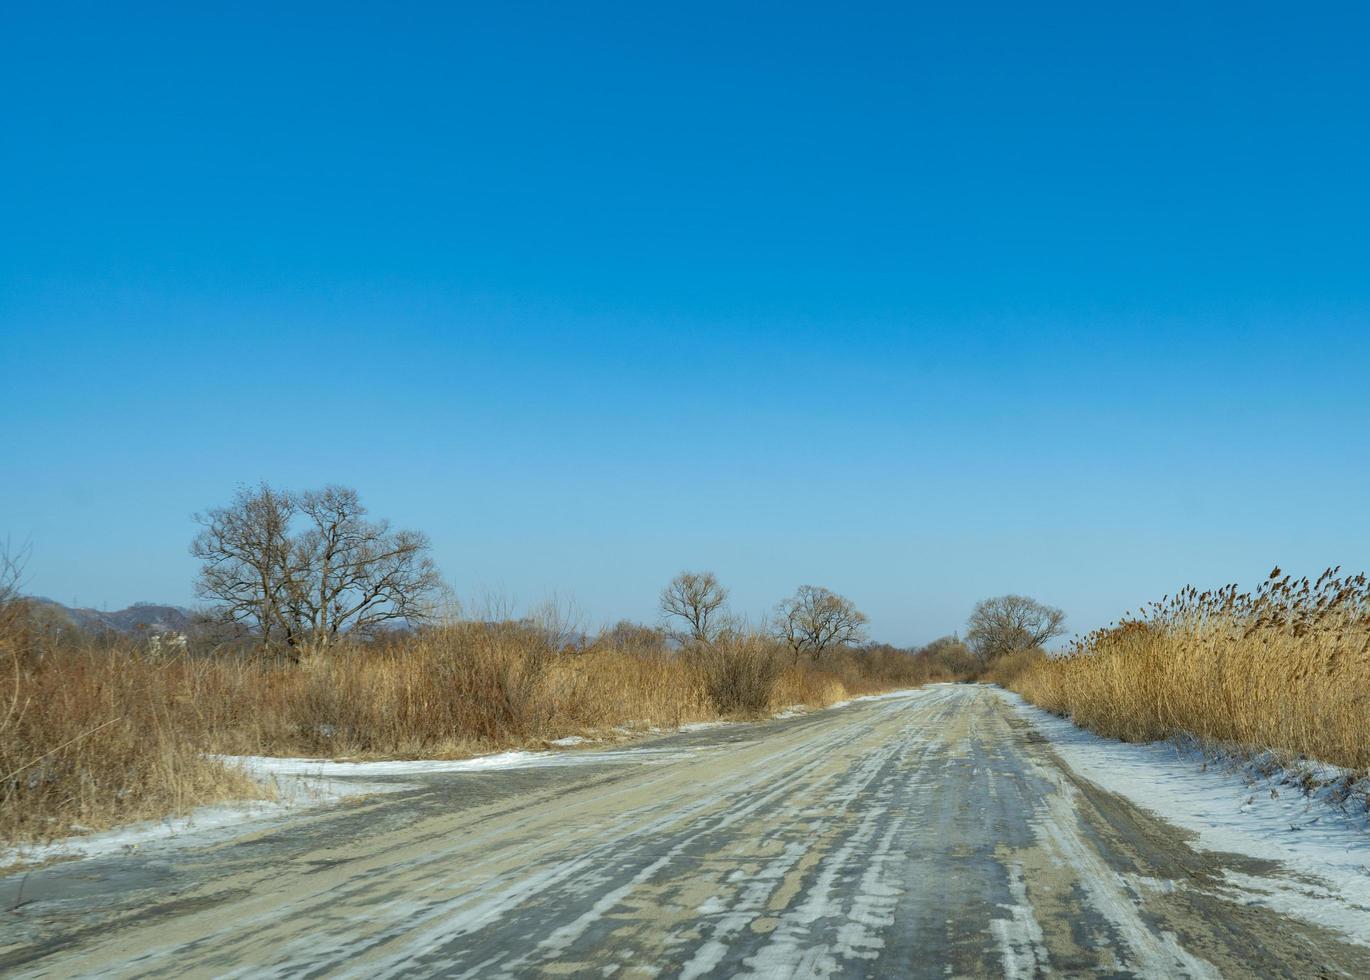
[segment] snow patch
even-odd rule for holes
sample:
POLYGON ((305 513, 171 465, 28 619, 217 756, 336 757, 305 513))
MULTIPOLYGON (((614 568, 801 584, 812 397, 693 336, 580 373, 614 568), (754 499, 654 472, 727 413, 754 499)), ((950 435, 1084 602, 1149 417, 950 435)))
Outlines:
POLYGON ((1103 738, 1025 702, 1018 695, 995 688, 995 692, 1050 741, 1058 756, 1077 774, 1198 836, 1194 845, 1210 852, 1234 853, 1280 864, 1284 873, 1265 877, 1228 871, 1224 876, 1234 899, 1257 902, 1285 915, 1337 931, 1352 941, 1370 947, 1370 839, 1364 807, 1330 805, 1346 798, 1335 777, 1346 774, 1331 767, 1320 767, 1332 779, 1308 796, 1288 784, 1301 778, 1303 770, 1270 770, 1268 760, 1217 766, 1196 746, 1166 742, 1131 744, 1103 738))
POLYGON ((276 801, 257 801, 200 807, 183 816, 133 823, 110 830, 38 844, 22 844, 0 850, 0 870, 15 865, 107 856, 171 842, 181 845, 203 844, 219 839, 227 832, 241 832, 277 819, 302 806, 335 801, 343 796, 368 792, 371 788, 357 783, 347 793, 340 793, 321 786, 302 785, 281 788, 294 791, 281 793, 276 801))
POLYGON ((342 761, 317 758, 300 758, 257 756, 219 756, 220 761, 240 767, 256 778, 286 777, 314 779, 333 777, 356 778, 424 775, 434 773, 475 771, 523 767, 542 763, 546 758, 558 755, 552 752, 512 751, 459 760, 410 760, 342 761))
MULTIPOLYGON (((220 756, 221 761, 239 766, 257 779, 296 778, 350 786, 353 779, 424 776, 438 774, 531 768, 566 767, 614 763, 632 763, 680 758, 698 749, 643 746, 609 751, 588 751, 571 753, 554 751, 511 751, 455 760, 403 760, 347 761, 312 758, 296 758, 253 756, 220 756)), ((370 791, 402 789, 404 784, 384 783, 371 786, 370 791)), ((552 744, 580 744, 589 740, 574 742, 564 739, 552 744)))
POLYGON ((1001 906, 1008 914, 1008 918, 997 918, 991 921, 990 930, 1000 948, 1002 970, 1005 978, 1031 980, 1041 972, 1041 965, 1048 962, 1044 934, 1036 918, 1027 894, 1021 865, 1014 863, 1007 866, 1009 891, 1014 904, 1001 906))
POLYGON ((934 683, 911 689, 901 689, 875 694, 857 696, 830 704, 827 708, 834 709, 844 707, 855 703, 896 699, 907 699, 924 696, 934 689, 950 685, 939 683, 934 683))
POLYGON ((876 701, 911 698, 925 696, 930 690, 940 687, 949 686, 942 684, 930 684, 923 687, 908 689, 899 689, 891 691, 854 697, 845 703, 876 701))

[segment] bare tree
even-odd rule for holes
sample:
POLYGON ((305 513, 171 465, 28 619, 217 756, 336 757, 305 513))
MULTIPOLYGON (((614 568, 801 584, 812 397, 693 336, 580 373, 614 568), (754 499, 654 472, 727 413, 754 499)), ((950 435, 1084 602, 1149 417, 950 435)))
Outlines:
POLYGON ((1017 595, 1007 595, 981 601, 975 607, 968 621, 967 644, 983 666, 1008 653, 1041 647, 1051 639, 1064 633, 1065 614, 1062 610, 1046 605, 1028 597, 1017 595))
POLYGON ((254 489, 240 489, 231 505, 195 517, 202 527, 190 551, 204 563, 196 583, 197 595, 215 604, 224 618, 259 636, 264 646, 324 649, 345 635, 368 636, 390 623, 415 624, 429 620, 444 591, 425 536, 415 531, 393 530, 387 521, 369 521, 355 490, 337 486, 301 493, 283 493, 264 485, 254 489))
POLYGON ((0 608, 4 608, 19 601, 24 579, 24 573, 29 554, 29 547, 15 548, 7 538, 0 545, 0 608))
POLYGON ((852 601, 821 587, 805 585, 799 588, 794 596, 781 602, 777 608, 772 630, 775 636, 788 644, 794 652, 796 663, 804 652, 816 660, 828 647, 854 645, 863 641, 868 618, 856 608, 852 601))
MULTIPOLYGON (((21 662, 18 637, 26 611, 21 595, 28 549, 13 550, 8 539, 0 543, 0 656, 7 656, 14 674, 7 705, 0 701, 0 734, 8 742, 14 737, 7 731, 21 719, 27 702, 21 703, 21 662)), ((11 755, 1 748, 0 755, 11 755)))
POLYGON ((202 529, 192 542, 191 554, 204 562, 195 584, 197 596, 211 603, 225 622, 259 635, 263 646, 269 647, 279 641, 293 648, 302 642, 289 609, 292 577, 290 527, 298 511, 293 497, 263 484, 256 488, 240 487, 230 505, 193 516, 202 529))
POLYGON ((707 644, 715 642, 727 625, 726 603, 728 592, 719 582, 712 572, 681 572, 663 590, 660 597, 660 607, 664 617, 683 620, 687 628, 680 638, 707 644))
POLYGON ((21 632, 21 628, 28 620, 28 605, 23 598, 24 575, 29 555, 28 547, 14 547, 7 539, 0 543, 0 647, 21 632))

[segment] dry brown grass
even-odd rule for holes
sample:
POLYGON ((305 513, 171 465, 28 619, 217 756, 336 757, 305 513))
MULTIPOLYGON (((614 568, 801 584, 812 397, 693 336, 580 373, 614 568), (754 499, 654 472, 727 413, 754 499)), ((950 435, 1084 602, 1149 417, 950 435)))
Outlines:
POLYGON ((1149 606, 1140 616, 1084 638, 1064 657, 1042 660, 1006 682, 1029 700, 1100 733, 1133 741, 1151 740, 1185 733, 1250 750, 1273 750, 1361 770, 1370 769, 1370 588, 1364 575, 1349 577, 1330 569, 1314 582, 1293 579, 1277 570, 1255 593, 1240 594, 1234 586, 1202 594, 1188 587, 1174 598, 1149 606))
MULTIPOLYGON (((728 634, 712 644, 702 645, 688 652, 685 659, 693 670, 701 690, 708 702, 721 715, 747 716, 760 714, 774 707, 780 678, 785 672, 788 655, 775 643, 764 636, 728 634)), ((804 693, 815 695, 812 703, 829 703, 819 699, 816 688, 809 688, 804 693)))
POLYGON ((366 646, 343 647, 297 664, 274 660, 161 655, 131 641, 109 647, 15 629, 0 638, 0 662, 6 673, 0 719, 0 839, 39 839, 187 810, 195 805, 262 792, 242 776, 208 757, 216 753, 345 757, 456 757, 507 748, 540 747, 551 739, 574 734, 617 738, 630 731, 673 728, 687 722, 723 717, 755 717, 792 704, 822 706, 867 691, 913 686, 931 678, 929 664, 893 651, 825 654, 824 662, 795 664, 791 655, 763 636, 730 636, 712 648, 672 654, 648 630, 636 637, 618 628, 588 645, 569 642, 555 631, 524 622, 462 623, 366 646))
POLYGON ((1007 688, 1015 688, 1022 678, 1039 670, 1047 662, 1047 656, 1043 650, 1034 648, 1015 652, 995 658, 977 679, 1001 685, 1007 688))
POLYGON ((74 654, 64 659, 60 669, 45 669, 24 664, 13 644, 0 637, 0 661, 7 673, 8 698, 0 709, 0 839, 40 839, 183 811, 193 806, 234 798, 261 798, 267 791, 238 772, 204 757, 195 744, 181 737, 175 718, 181 709, 164 666, 143 660, 74 654))

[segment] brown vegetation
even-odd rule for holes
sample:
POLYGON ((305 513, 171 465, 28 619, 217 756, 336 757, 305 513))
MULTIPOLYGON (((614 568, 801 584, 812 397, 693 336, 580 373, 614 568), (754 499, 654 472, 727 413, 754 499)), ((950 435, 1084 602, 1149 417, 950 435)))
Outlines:
POLYGON ((998 679, 1035 703, 1101 733, 1129 740, 1153 740, 1183 733, 1255 751, 1272 750, 1361 770, 1370 768, 1370 588, 1366 575, 1342 576, 1339 569, 1328 569, 1315 582, 1283 575, 1278 567, 1255 593, 1239 593, 1236 586, 1201 593, 1190 587, 1114 627, 1083 637, 1062 658, 1042 658, 998 679))
POLYGON ((612 738, 709 718, 758 716, 792 704, 825 705, 855 694, 918 684, 945 676, 934 661, 892 648, 831 651, 822 664, 794 665, 789 650, 762 635, 730 633, 714 644, 675 652, 658 630, 621 623, 590 641, 533 622, 465 622, 370 642, 343 644, 296 661, 288 656, 209 656, 132 641, 76 643, 70 635, 23 629, 20 615, 0 641, 5 697, 0 706, 0 839, 40 839, 188 809, 193 805, 260 792, 244 778, 209 757, 215 753, 355 757, 452 757, 512 747, 535 747, 570 733, 612 738))

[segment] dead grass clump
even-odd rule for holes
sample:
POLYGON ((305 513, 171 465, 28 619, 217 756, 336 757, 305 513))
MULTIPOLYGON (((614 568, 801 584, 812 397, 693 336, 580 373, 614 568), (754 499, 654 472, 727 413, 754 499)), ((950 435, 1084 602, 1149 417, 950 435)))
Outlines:
POLYGON ((846 699, 852 694, 837 675, 810 667, 790 665, 785 667, 776 681, 772 696, 772 708, 779 709, 795 706, 824 707, 846 699))
POLYGON ((763 636, 748 634, 725 635, 714 643, 695 647, 687 652, 687 658, 697 673, 699 682, 715 710, 721 715, 756 715, 769 711, 774 704, 777 683, 785 669, 785 654, 777 643, 763 636))
POLYGON ((34 840, 109 827, 116 824, 185 812, 194 806, 235 798, 261 798, 266 791, 237 771, 206 757, 193 742, 180 736, 176 720, 181 708, 165 678, 164 665, 136 657, 81 651, 44 656, 38 663, 21 663, 15 651, 0 638, 0 663, 8 667, 10 695, 0 713, 0 839, 34 840))
POLYGON ((558 733, 597 733, 621 728, 636 729, 674 728, 686 723, 715 717, 714 708, 690 665, 680 657, 664 658, 651 651, 642 655, 620 649, 593 649, 581 655, 564 658, 553 669, 548 680, 557 708, 551 727, 558 733))
POLYGON ((1029 700, 1101 733, 1130 740, 1149 740, 1185 733, 1254 750, 1271 750, 1362 770, 1370 767, 1370 585, 1364 575, 1346 576, 1331 568, 1314 581, 1293 579, 1277 570, 1253 593, 1239 593, 1236 586, 1201 593, 1190 587, 1112 628, 1083 637, 1064 657, 1044 660, 1008 682, 1029 700))
POLYGON ((993 660, 980 676, 980 679, 1006 687, 1013 688, 1020 678, 1034 671, 1047 660, 1047 655, 1041 649, 1033 648, 1004 655, 993 660))

